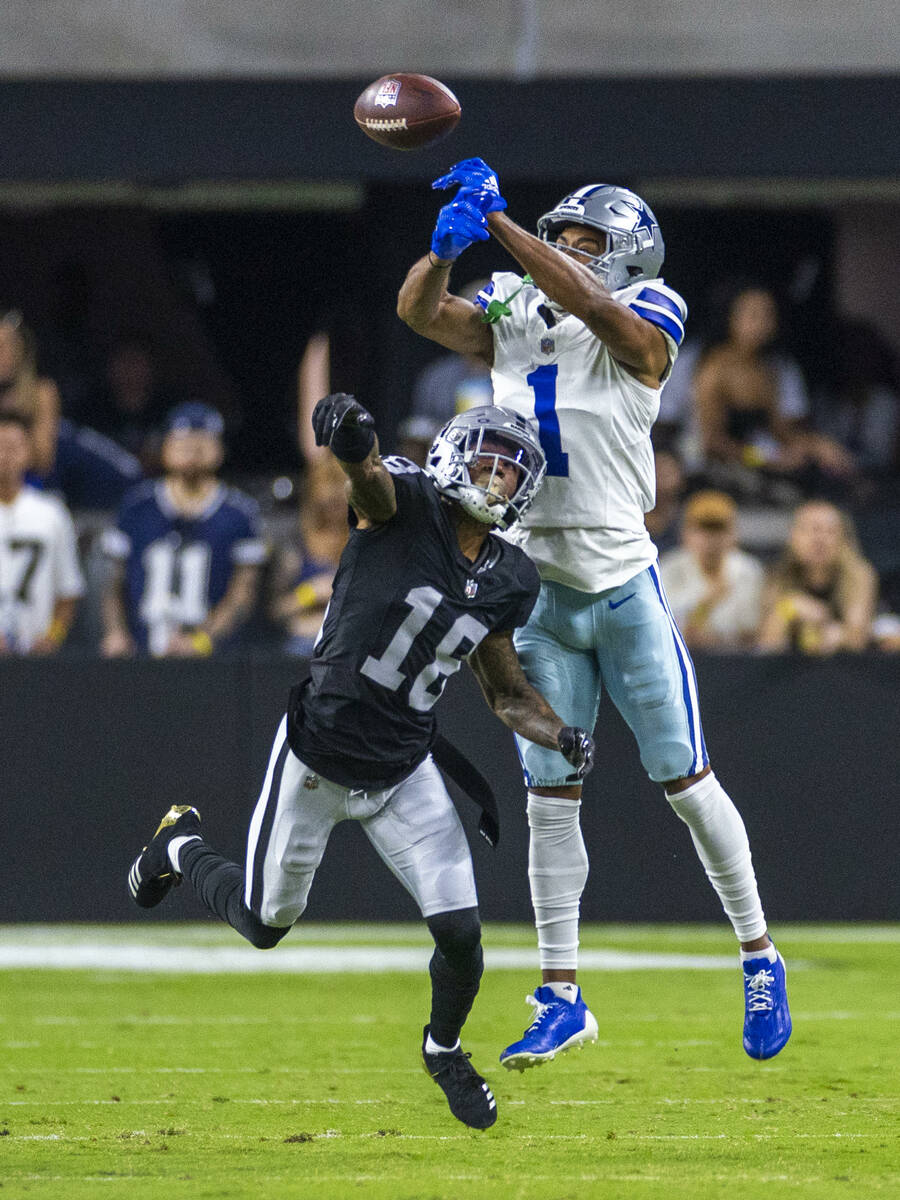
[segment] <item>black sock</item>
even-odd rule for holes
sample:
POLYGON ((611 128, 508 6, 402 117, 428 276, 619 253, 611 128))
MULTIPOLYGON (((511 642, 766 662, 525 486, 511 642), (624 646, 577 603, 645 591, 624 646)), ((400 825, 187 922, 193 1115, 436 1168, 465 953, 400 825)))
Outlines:
POLYGON ((266 949, 274 947, 288 931, 289 927, 266 926, 245 905, 243 896, 245 881, 244 869, 212 850, 203 840, 193 840, 184 844, 179 851, 179 863, 183 877, 189 880, 198 896, 208 909, 230 925, 257 948, 266 949))
POLYGON ((480 923, 477 908, 439 914, 426 920, 436 944, 429 968, 432 981, 432 1004, 429 1028, 432 1039, 440 1045, 448 1047, 455 1045, 478 991, 483 968, 483 953, 480 938, 480 923))

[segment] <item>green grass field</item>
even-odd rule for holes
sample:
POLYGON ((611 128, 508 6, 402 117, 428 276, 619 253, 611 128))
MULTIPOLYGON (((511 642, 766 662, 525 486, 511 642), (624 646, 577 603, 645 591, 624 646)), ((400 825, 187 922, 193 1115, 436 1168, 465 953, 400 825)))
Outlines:
POLYGON ((592 926, 582 930, 585 950, 703 957, 711 966, 690 970, 672 960, 619 959, 583 970, 581 982, 600 1025, 600 1043, 519 1076, 499 1068, 497 1054, 526 1025, 536 972, 520 965, 534 937, 526 927, 489 926, 484 933, 488 968, 463 1040, 497 1095, 499 1120, 488 1133, 471 1132, 451 1118, 442 1094, 418 1065, 421 1030, 429 1009, 425 970, 405 968, 404 956, 427 961, 422 929, 406 926, 299 926, 278 949, 261 955, 218 926, 151 925, 122 927, 0 927, 2 1082, 0 1086, 0 1197, 57 1200, 179 1198, 376 1198, 386 1200, 552 1200, 737 1197, 900 1197, 900 926, 799 926, 780 929, 796 1029, 787 1049, 768 1064, 751 1062, 740 1048, 742 1001, 739 971, 720 964, 734 949, 727 928, 592 926), (337 971, 350 947, 369 947, 369 970, 337 971), (323 953, 330 946, 342 951, 306 964, 294 960, 301 948, 323 953), (50 961, 89 964, 89 968, 45 969, 50 961))

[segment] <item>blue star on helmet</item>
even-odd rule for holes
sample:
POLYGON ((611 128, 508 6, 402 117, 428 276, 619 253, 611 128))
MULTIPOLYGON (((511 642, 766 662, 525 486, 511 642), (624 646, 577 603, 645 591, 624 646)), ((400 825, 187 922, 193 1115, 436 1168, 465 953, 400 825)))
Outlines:
POLYGON ((635 216, 635 223, 631 232, 635 233, 643 229, 650 235, 656 223, 651 213, 636 196, 634 200, 617 199, 612 206, 616 211, 620 211, 619 206, 623 207, 635 216))

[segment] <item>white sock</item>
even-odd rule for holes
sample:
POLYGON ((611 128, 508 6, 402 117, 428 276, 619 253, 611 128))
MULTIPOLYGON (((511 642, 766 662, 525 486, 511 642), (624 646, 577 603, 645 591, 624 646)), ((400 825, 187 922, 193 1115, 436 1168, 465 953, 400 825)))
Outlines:
POLYGON ((545 970, 575 970, 577 959, 580 900, 588 875, 588 859, 580 827, 580 800, 551 796, 539 796, 529 790, 527 808, 530 835, 528 872, 537 933, 541 968, 545 970))
POLYGON ((445 1047, 440 1045, 434 1041, 429 1032, 426 1039, 425 1046, 425 1051, 430 1054, 441 1053, 450 1053, 460 1048, 461 1043, 458 1037, 453 1047, 445 1047))
POLYGON ((777 962, 777 952, 774 946, 770 942, 770 945, 760 950, 747 951, 740 950, 741 963, 757 959, 764 958, 771 963, 777 962))
POLYGON ((178 857, 181 847, 188 842, 195 840, 203 840, 197 835, 189 836, 177 836, 172 838, 167 847, 167 851, 170 863, 174 871, 179 874, 182 874, 178 857))
POLYGON ((719 783, 714 773, 710 773, 684 791, 666 795, 673 810, 688 825, 696 850, 740 942, 752 941, 766 934, 766 923, 759 896, 745 827, 736 807, 719 783))
POLYGON ((572 1004, 576 1001, 578 993, 578 986, 575 982, 561 981, 550 981, 542 986, 550 988, 555 996, 572 1004))

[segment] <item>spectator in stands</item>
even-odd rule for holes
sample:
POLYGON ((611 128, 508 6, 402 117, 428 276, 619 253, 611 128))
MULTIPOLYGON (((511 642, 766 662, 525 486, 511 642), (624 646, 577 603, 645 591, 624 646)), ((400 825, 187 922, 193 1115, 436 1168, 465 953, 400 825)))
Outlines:
POLYGON ((735 501, 725 493, 713 490, 696 492, 686 503, 683 517, 682 546, 661 556, 660 567, 670 606, 683 636, 692 649, 730 651, 755 645, 760 622, 764 569, 757 559, 737 548, 735 501))
POLYGON ((30 466, 39 476, 51 471, 56 455, 56 444, 60 415, 60 395, 53 380, 38 375, 36 343, 31 330, 25 326, 21 312, 14 309, 0 313, 0 413, 18 413, 31 429, 32 458, 30 466))
POLYGON ((654 508, 645 514, 645 525, 660 554, 675 548, 678 544, 682 501, 685 489, 685 478, 680 459, 672 450, 654 449, 656 491, 654 508))
POLYGON ((693 378, 702 450, 712 477, 739 487, 747 469, 792 480, 805 490, 815 490, 823 479, 845 481, 852 477, 856 468, 851 454, 832 438, 809 430, 800 418, 800 409, 806 407, 805 389, 797 365, 772 349, 779 327, 777 306, 773 294, 765 287, 745 286, 736 291, 726 309, 727 325, 725 335, 710 345, 700 357, 693 378), (796 396, 792 406, 796 416, 786 416, 783 392, 791 388, 796 396))
POLYGON ((90 428, 80 427, 61 417, 59 393, 54 382, 37 374, 35 339, 23 322, 20 313, 13 311, 0 316, 0 413, 19 413, 31 427, 33 450, 29 482, 40 489, 59 492, 68 507, 75 509, 114 509, 127 489, 140 480, 141 472, 138 462, 119 446, 90 428))
POLYGON ((163 478, 140 485, 125 498, 116 525, 104 533, 104 549, 116 564, 103 599, 104 637, 101 649, 106 656, 121 656, 141 652, 154 656, 199 657, 233 644, 255 605, 260 567, 266 556, 256 503, 235 489, 228 488, 216 477, 224 457, 222 415, 206 404, 186 403, 170 412, 162 445, 163 478))
POLYGON ((786 552, 775 568, 765 594, 763 619, 758 646, 765 651, 796 650, 806 654, 827 655, 839 650, 860 651, 869 646, 879 583, 874 568, 861 555, 850 518, 831 503, 815 499, 800 506, 795 514, 786 552))
MULTIPOLYGON (((400 452, 422 466, 435 436, 450 419, 472 407, 493 404, 493 395, 490 370, 481 358, 450 352, 441 356, 424 367, 413 383, 411 412, 399 426, 400 452)), ((458 293, 462 298, 473 302, 479 291, 491 281, 487 279, 478 279, 461 288, 458 293)))
POLYGON ((854 455, 861 473, 870 479, 884 476, 896 469, 898 452, 898 428, 900 424, 900 364, 894 349, 871 321, 846 317, 838 322, 832 342, 834 357, 827 386, 817 398, 816 411, 817 428, 838 441, 854 455))
POLYGON ((116 509, 126 492, 142 478, 142 471, 137 459, 112 440, 88 426, 78 426, 63 417, 58 424, 53 463, 49 471, 33 477, 35 485, 45 490, 58 492, 71 509, 112 511, 116 509))
POLYGON ((0 412, 0 654, 46 655, 55 653, 65 641, 85 586, 78 560, 74 528, 70 515, 58 500, 42 494, 24 482, 33 447, 27 422, 19 412, 0 412))
POLYGON ((138 334, 126 334, 113 344, 105 360, 104 383, 101 389, 88 399, 79 411, 79 419, 92 428, 112 439, 138 459, 147 473, 155 472, 159 466, 159 430, 173 402, 159 384, 152 347, 148 339, 138 334))
POLYGON ((331 595, 332 581, 349 533, 348 506, 344 474, 332 455, 315 460, 307 469, 302 490, 299 518, 300 545, 283 553, 276 573, 274 602, 271 607, 272 618, 289 633, 284 648, 288 653, 304 656, 311 653, 331 595))

